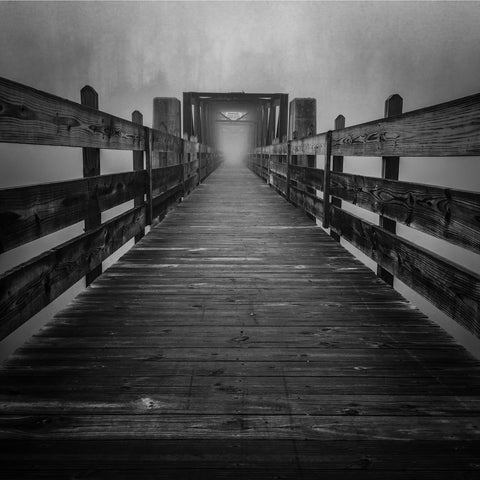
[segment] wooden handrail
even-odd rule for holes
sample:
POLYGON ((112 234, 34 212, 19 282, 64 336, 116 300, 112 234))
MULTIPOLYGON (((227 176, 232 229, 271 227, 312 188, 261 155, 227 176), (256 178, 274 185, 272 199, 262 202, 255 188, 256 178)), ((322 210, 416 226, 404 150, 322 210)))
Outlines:
MULTIPOLYGON (((172 205, 191 191, 221 163, 220 155, 211 147, 177 137, 142 125, 144 117, 136 110, 130 121, 106 113, 91 107, 58 97, 0 77, 0 142, 60 146, 81 147, 85 150, 102 149, 129 150, 133 152, 133 171, 107 175, 86 176, 87 178, 21 187, 0 189, 0 254, 86 219, 84 234, 55 247, 0 275, 0 340, 13 331, 88 273, 98 269, 101 262, 132 238, 141 239, 146 226, 160 220, 172 205), (100 225, 88 219, 129 200, 134 200, 134 207, 113 219, 100 225), (176 164, 153 169, 151 153, 166 152, 173 154, 176 164)), ((83 96, 97 95, 91 87, 82 88, 83 96)))
POLYGON ((456 321, 480 338, 480 275, 435 254, 378 226, 372 224, 341 208, 341 202, 329 202, 332 196, 376 213, 391 221, 398 222, 476 253, 480 255, 480 193, 431 185, 350 174, 331 170, 330 161, 331 156, 480 156, 480 94, 478 94, 426 108, 350 127, 333 129, 330 138, 327 132, 288 142, 255 148, 246 163, 257 175, 266 180, 266 171, 271 172, 272 187, 311 216, 322 219, 324 227, 329 226, 334 238, 343 237, 375 261, 380 266, 418 292, 456 321), (323 169, 294 164, 297 155, 324 155, 325 164, 323 169), (279 167, 279 157, 289 153, 286 171, 279 167), (324 192, 323 200, 315 194, 315 189, 324 192))

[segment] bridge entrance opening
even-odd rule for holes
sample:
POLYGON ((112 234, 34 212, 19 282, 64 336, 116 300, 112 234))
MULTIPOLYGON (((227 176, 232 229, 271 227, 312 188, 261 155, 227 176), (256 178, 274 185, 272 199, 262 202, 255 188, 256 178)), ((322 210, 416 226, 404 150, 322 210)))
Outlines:
POLYGON ((286 141, 287 135, 288 113, 288 94, 254 94, 241 92, 221 93, 211 93, 187 92, 183 95, 183 133, 189 137, 195 136, 200 143, 209 145, 218 150, 222 151, 225 161, 235 163, 241 161, 248 151, 252 151, 255 147, 272 144, 276 141, 286 141))

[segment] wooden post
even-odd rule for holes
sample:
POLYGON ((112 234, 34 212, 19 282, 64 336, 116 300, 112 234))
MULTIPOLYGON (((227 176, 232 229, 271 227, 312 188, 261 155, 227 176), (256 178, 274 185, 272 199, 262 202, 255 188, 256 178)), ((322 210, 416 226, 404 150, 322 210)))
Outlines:
MULTIPOLYGON (((316 99, 312 98, 295 98, 290 103, 288 137, 289 140, 294 140, 314 135, 316 132, 316 99)), ((297 164, 302 166, 315 167, 315 156, 311 155, 297 155, 297 164)))
POLYGON ((184 137, 186 133, 188 140, 193 134, 193 130, 192 107, 192 94, 184 92, 183 97, 183 131, 184 137))
MULTIPOLYGON (((382 178, 389 179, 398 180, 399 170, 399 157, 397 156, 391 157, 382 157, 382 178)), ((403 107, 403 100, 401 96, 397 94, 393 94, 385 101, 385 117, 389 117, 401 114, 403 107)), ((379 220, 379 225, 391 233, 396 233, 396 222, 380 215, 379 220)), ((379 265, 377 267, 377 275, 389 285, 393 287, 393 275, 379 265)))
POLYGON ((185 149, 185 143, 183 139, 182 139, 180 143, 180 149, 179 160, 181 167, 181 176, 183 188, 183 196, 186 196, 189 192, 190 191, 187 192, 185 187, 186 183, 185 184, 186 176, 186 170, 185 149))
MULTIPOLYGON (((143 151, 133 151, 133 171, 144 171, 144 166, 143 151)), ((135 124, 143 125, 143 116, 140 111, 135 110, 132 114, 132 122, 137 123, 135 124)), ((144 204, 144 192, 134 198, 134 207, 140 206, 144 204)), ((145 234, 144 228, 140 233, 136 235, 134 240, 136 244, 145 234)))
POLYGON ((276 136, 276 105, 274 101, 270 101, 269 114, 268 128, 267 139, 267 145, 272 145, 274 140, 276 136))
POLYGON ((202 142, 203 143, 207 145, 208 145, 207 138, 207 123, 206 114, 205 103, 201 101, 199 106, 200 112, 200 117, 201 127, 200 131, 202 142))
POLYGON ((286 197, 289 202, 290 200, 290 191, 291 171, 291 167, 290 169, 291 161, 291 142, 292 141, 288 140, 287 145, 287 162, 286 183, 287 181, 286 190, 286 197))
POLYGON ((194 105, 194 130, 196 138, 198 143, 202 143, 201 124, 200 106, 198 98, 198 96, 194 105))
POLYGON ((332 135, 332 131, 328 131, 326 137, 326 150, 324 160, 324 177, 323 200, 323 204, 324 208, 323 215, 323 220, 322 225, 325 229, 329 227, 330 213, 330 177, 331 155, 332 135))
POLYGON ((147 174, 146 209, 146 225, 153 225, 153 197, 152 190, 153 192, 152 183, 152 159, 151 155, 152 149, 153 136, 151 133, 149 128, 145 127, 145 161, 147 174))
POLYGON ((287 141, 288 131, 288 94, 281 94, 280 97, 279 120, 279 138, 281 144, 287 141))
MULTIPOLYGON (((83 157, 83 177, 91 177, 100 175, 100 149, 87 147, 82 149, 83 157)), ((101 225, 101 213, 96 199, 91 197, 89 192, 89 214, 85 221, 85 231, 93 229, 101 225)), ((92 87, 87 85, 81 89, 81 104, 98 110, 98 94, 92 87)), ((86 274, 86 286, 89 286, 102 272, 102 266, 101 264, 96 267, 86 274)))
MULTIPOLYGON (((165 133, 180 137, 181 127, 181 101, 174 97, 155 97, 153 101, 153 128, 162 132, 165 133)), ((174 152, 166 152, 168 153, 159 154, 155 153, 155 155, 163 156, 166 161, 165 165, 159 165, 162 166, 172 165, 178 163, 178 158, 174 152)))
POLYGON ((272 184, 270 180, 271 178, 271 163, 272 155, 268 154, 266 155, 267 165, 267 177, 266 181, 267 185, 271 185, 272 184))
MULTIPOLYGON (((332 158, 332 171, 337 172, 343 172, 343 156, 338 156, 334 155, 332 158)), ((345 117, 342 115, 338 115, 334 123, 334 129, 337 130, 345 128, 345 117)), ((337 207, 341 208, 342 203, 341 199, 336 197, 332 197, 331 204, 337 207)), ((340 237, 335 231, 331 230, 330 232, 330 236, 339 242, 340 241, 340 237)))

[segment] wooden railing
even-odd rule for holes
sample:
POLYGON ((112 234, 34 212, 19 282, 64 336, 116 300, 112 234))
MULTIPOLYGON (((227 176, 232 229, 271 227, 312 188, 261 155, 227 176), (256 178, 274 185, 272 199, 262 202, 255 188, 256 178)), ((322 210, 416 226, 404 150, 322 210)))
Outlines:
POLYGON ((133 237, 137 241, 144 235, 145 227, 161 219, 171 205, 190 192, 212 172, 221 162, 220 156, 210 147, 186 140, 143 126, 141 113, 135 111, 131 122, 97 110, 98 98, 92 87, 86 87, 81 91, 82 104, 66 100, 5 79, 0 79, 0 142, 75 147, 83 147, 84 178, 46 184, 0 189, 0 254, 84 220, 85 233, 42 254, 0 275, 0 339, 6 336, 86 275, 88 285, 101 271, 101 263, 133 237), (133 152, 133 171, 100 176, 100 149, 129 150, 133 152), (102 224, 100 213, 134 199, 133 208, 102 224), (156 168, 152 168, 152 157, 158 152, 171 152, 176 160, 175 164, 156 168))
POLYGON ((388 162, 399 157, 480 156, 480 94, 442 104, 346 128, 340 128, 306 138, 256 149, 247 160, 249 168, 273 186, 280 194, 312 216, 321 219, 323 224, 337 240, 342 237, 372 259, 391 275, 396 277, 477 336, 480 336, 480 279, 479 275, 395 234, 395 221, 471 251, 480 255, 480 193, 388 179, 349 174, 341 172, 343 156, 379 156, 388 162), (342 200, 381 215, 380 225, 375 225, 341 208, 342 200), (306 166, 314 164, 317 155, 322 157, 323 169, 306 166), (323 199, 317 195, 317 190, 323 192, 323 199))

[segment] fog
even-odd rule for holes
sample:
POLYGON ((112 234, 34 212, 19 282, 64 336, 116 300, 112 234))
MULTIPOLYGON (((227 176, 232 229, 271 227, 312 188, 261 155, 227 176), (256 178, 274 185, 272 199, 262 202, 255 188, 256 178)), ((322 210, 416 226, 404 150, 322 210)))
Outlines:
MULTIPOLYGON (((341 113, 350 125, 382 117, 384 101, 392 92, 402 95, 406 111, 477 93, 480 89, 480 3, 474 2, 203 2, 0 2, 0 72, 3 77, 79 102, 80 89, 88 83, 98 91, 101 110, 126 118, 136 109, 142 111, 145 125, 152 125, 152 100, 157 96, 181 97, 184 91, 289 93, 289 98, 312 97, 317 98, 317 132, 333 128, 334 118, 341 113)), ((81 150, 77 149, 0 144, 0 187, 61 180, 81 176, 81 150)), ((402 159, 400 178, 466 189, 479 189, 480 169, 478 159, 402 159)), ((41 240, 0 256, 0 267, 4 270, 34 255, 49 243, 72 237, 80 225, 51 239, 41 240)), ((228 152, 228 161, 235 162, 245 153, 249 132, 241 127, 219 133, 220 148, 228 152)), ((131 169, 131 154, 102 151, 102 172, 131 169)), ((378 171, 379 160, 345 159, 345 171, 378 171)), ((478 257, 460 252, 458 258, 472 269, 480 268, 478 257)), ((41 321, 25 326, 26 336, 38 327, 41 321)), ((13 349, 3 342, 4 352, 13 349)), ((449 249, 445 256, 456 255, 449 249)))

